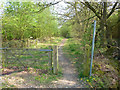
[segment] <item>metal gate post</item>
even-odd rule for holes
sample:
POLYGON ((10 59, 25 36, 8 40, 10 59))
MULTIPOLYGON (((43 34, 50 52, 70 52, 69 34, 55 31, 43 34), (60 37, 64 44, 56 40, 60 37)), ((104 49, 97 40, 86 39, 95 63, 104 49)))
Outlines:
POLYGON ((92 46, 92 50, 91 54, 92 52, 91 56, 91 60, 90 71, 90 75, 91 77, 92 69, 93 57, 94 52, 94 48, 95 36, 96 24, 96 19, 94 22, 94 26, 93 37, 92 46))

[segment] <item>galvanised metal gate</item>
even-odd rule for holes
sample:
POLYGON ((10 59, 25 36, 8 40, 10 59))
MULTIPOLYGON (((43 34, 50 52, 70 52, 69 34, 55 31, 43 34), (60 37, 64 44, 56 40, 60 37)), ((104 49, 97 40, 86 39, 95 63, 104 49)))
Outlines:
POLYGON ((58 68, 58 57, 57 59, 58 55, 57 46, 55 46, 54 45, 53 50, 51 46, 47 49, 43 49, 27 48, 4 48, 0 49, 2 50, 2 70, 3 68, 4 73, 2 74, 5 74, 5 71, 4 70, 7 69, 11 69, 15 71, 28 70, 30 68, 38 69, 42 70, 51 71, 55 73, 56 74, 57 74, 58 68))

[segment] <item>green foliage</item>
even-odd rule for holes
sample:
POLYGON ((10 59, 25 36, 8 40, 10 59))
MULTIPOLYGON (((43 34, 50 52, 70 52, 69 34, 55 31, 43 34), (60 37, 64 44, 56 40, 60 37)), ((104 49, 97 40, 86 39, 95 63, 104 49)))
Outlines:
POLYGON ((61 36, 65 37, 66 38, 72 37, 71 32, 71 26, 69 26, 70 22, 68 22, 64 23, 64 24, 60 29, 61 36))
POLYGON ((57 21, 53 19, 56 17, 52 15, 49 8, 45 9, 44 11, 40 13, 36 13, 35 11, 37 11, 42 7, 38 7, 36 3, 28 2, 8 2, 6 5, 5 9, 4 7, 4 12, 5 12, 3 16, 2 22, 2 26, 3 32, 2 31, 3 37, 4 42, 5 40, 20 39, 20 40, 25 39, 31 37, 33 37, 33 39, 40 38, 41 40, 45 38, 50 38, 48 37, 55 36, 58 32, 58 28, 57 21))

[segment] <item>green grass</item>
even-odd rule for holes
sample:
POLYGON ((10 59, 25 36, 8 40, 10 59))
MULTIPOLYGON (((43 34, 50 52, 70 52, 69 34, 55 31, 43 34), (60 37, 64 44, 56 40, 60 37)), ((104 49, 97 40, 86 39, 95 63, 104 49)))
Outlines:
MULTIPOLYGON (((32 50, 24 51, 24 52, 21 50, 11 50, 11 52, 7 53, 7 57, 10 59, 6 59, 5 64, 2 66, 8 67, 12 67, 17 66, 19 68, 23 66, 23 65, 29 67, 36 67, 34 66, 39 65, 40 70, 41 68, 44 69, 48 69, 48 65, 47 65, 49 61, 48 54, 49 53, 38 51, 39 50, 34 51, 36 50, 32 50), (17 59, 13 56, 12 55, 12 54, 19 58, 19 60, 15 60, 17 59), (22 54, 32 54, 30 55, 20 55, 22 54), (45 55, 46 56, 41 56, 41 55, 45 55), (36 62, 34 61, 37 60, 36 62), (17 51, 17 55, 16 53, 17 51)), ((48 46, 45 46, 41 49, 48 49, 48 46)))
POLYGON ((38 81, 42 84, 48 84, 52 82, 53 81, 55 81, 62 77, 62 74, 60 70, 57 75, 54 74, 50 72, 49 74, 44 74, 44 73, 38 76, 35 76, 34 79, 38 81))
POLYGON ((50 39, 48 39, 43 42, 40 42, 38 46, 39 47, 44 47, 48 44, 50 45, 48 46, 59 45, 63 39, 63 37, 53 37, 50 39))
POLYGON ((50 44, 55 44, 56 45, 60 43, 63 38, 64 37, 52 37, 51 40, 45 42, 45 43, 50 44))

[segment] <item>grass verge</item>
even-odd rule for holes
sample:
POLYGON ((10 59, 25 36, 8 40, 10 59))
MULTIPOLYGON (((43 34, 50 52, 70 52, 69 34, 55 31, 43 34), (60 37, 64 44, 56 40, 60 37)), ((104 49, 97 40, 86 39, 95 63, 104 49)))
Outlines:
POLYGON ((63 47, 65 54, 66 52, 67 57, 70 58, 71 62, 75 65, 79 74, 79 78, 83 81, 88 82, 88 83, 90 87, 105 88, 116 88, 118 87, 118 83, 119 79, 118 80, 119 75, 117 74, 119 74, 118 70, 119 72, 118 64, 119 62, 115 60, 113 60, 105 56, 104 53, 107 50, 103 49, 99 49, 102 53, 102 54, 103 55, 99 54, 98 49, 97 50, 95 47, 95 52, 94 56, 93 65, 92 76, 90 77, 85 77, 83 73, 85 72, 84 68, 86 67, 85 57, 85 52, 83 48, 85 48, 81 45, 81 41, 82 40, 78 39, 71 38, 67 40, 67 44, 66 42, 64 49, 63 47), (101 51, 104 50, 103 52, 101 51))

